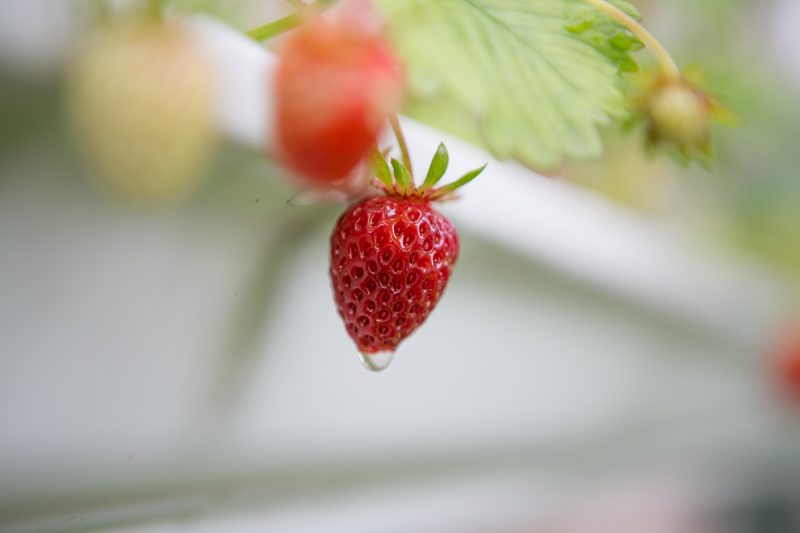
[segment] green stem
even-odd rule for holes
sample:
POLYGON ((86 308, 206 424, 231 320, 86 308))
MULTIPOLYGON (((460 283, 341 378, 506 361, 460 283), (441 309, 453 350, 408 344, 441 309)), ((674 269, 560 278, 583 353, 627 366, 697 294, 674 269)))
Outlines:
POLYGON ((257 41, 262 42, 294 28, 298 26, 302 20, 300 13, 293 13, 248 31, 246 34, 253 39, 257 41))
POLYGON ((393 114, 389 117, 389 121, 398 143, 399 148, 401 152, 402 160, 410 175, 413 176, 413 171, 409 153, 405 138, 401 128, 397 114, 393 114))
POLYGON ((664 46, 642 25, 620 9, 605 0, 583 0, 587 3, 593 6, 607 15, 629 30, 640 39, 651 52, 660 64, 665 75, 671 80, 678 80, 681 76, 681 72, 674 60, 664 46))
POLYGON ((306 12, 314 8, 320 8, 332 3, 336 0, 316 0, 318 1, 306 5, 301 9, 296 12, 249 30, 246 34, 253 39, 257 41, 262 42, 295 28, 303 22, 306 12))

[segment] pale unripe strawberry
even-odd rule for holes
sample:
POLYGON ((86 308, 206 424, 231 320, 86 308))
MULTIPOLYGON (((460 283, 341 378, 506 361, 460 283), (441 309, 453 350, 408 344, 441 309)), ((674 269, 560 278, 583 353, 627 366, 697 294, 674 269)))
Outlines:
POLYGON ((149 19, 115 21, 95 31, 87 40, 72 64, 67 85, 67 109, 76 142, 99 180, 124 199, 147 202, 169 200, 189 193, 201 178, 213 141, 212 114, 212 76, 208 63, 181 29, 149 19))

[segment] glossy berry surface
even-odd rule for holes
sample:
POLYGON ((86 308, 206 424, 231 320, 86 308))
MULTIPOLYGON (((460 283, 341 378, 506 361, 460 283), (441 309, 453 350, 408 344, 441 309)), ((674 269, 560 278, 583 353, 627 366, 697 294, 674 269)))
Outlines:
POLYGON ((330 271, 336 304, 347 330, 360 352, 367 354, 391 352, 424 322, 439 300, 446 286, 458 256, 459 242, 454 226, 442 215, 432 209, 429 202, 417 197, 380 196, 365 200, 352 207, 340 217, 331 238, 330 271))
POLYGON ((322 19, 310 20, 289 36, 278 51, 279 61, 275 76, 275 106, 277 117, 277 134, 281 160, 296 173, 312 181, 325 183, 345 178, 367 154, 391 113, 395 112, 401 98, 403 79, 399 63, 379 33, 347 17, 330 21, 322 19))

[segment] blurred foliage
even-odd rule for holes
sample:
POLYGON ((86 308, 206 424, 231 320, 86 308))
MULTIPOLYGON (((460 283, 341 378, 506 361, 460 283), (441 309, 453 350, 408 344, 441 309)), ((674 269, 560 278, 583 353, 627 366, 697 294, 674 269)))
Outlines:
POLYGON ((606 123, 623 112, 619 71, 637 69, 630 55, 638 42, 630 33, 581 0, 545 0, 529 2, 523 0, 459 1, 452 0, 437 2, 398 0, 380 0, 379 5, 385 9, 392 40, 406 65, 409 84, 410 113, 457 135, 479 142, 500 158, 513 158, 542 171, 552 171, 558 167, 565 156, 580 158, 597 156, 603 151, 596 125, 606 123))
POLYGON ((771 26, 764 21, 776 3, 751 0, 720 0, 667 2, 651 0, 636 2, 650 25, 682 65, 700 62, 707 68, 709 90, 738 116, 740 124, 735 127, 717 127, 713 133, 718 167, 709 173, 676 165, 662 156, 647 156, 642 150, 641 132, 625 133, 613 128, 606 132, 606 155, 598 164, 568 166, 566 174, 573 181, 586 185, 618 201, 648 212, 661 214, 673 221, 681 221, 690 230, 702 227, 720 237, 796 274, 800 274, 800 180, 800 151, 795 149, 796 139, 800 138, 800 111, 796 104, 800 90, 782 70, 775 56, 782 53, 792 56, 796 51, 769 48, 771 26))
POLYGON ((10 72, 4 72, 0 68, 0 157, 6 156, 36 142, 41 141, 43 137, 53 132, 53 126, 59 124, 58 118, 62 113, 57 85, 50 82, 35 82, 10 72))

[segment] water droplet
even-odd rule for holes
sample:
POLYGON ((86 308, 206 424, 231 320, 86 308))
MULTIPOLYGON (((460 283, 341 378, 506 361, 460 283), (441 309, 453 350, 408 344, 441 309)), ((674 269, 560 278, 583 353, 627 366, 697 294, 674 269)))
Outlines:
POLYGON ((359 357, 363 365, 369 370, 375 372, 380 372, 389 366, 393 359, 394 353, 392 352, 379 352, 370 354, 364 353, 359 353, 359 357))

